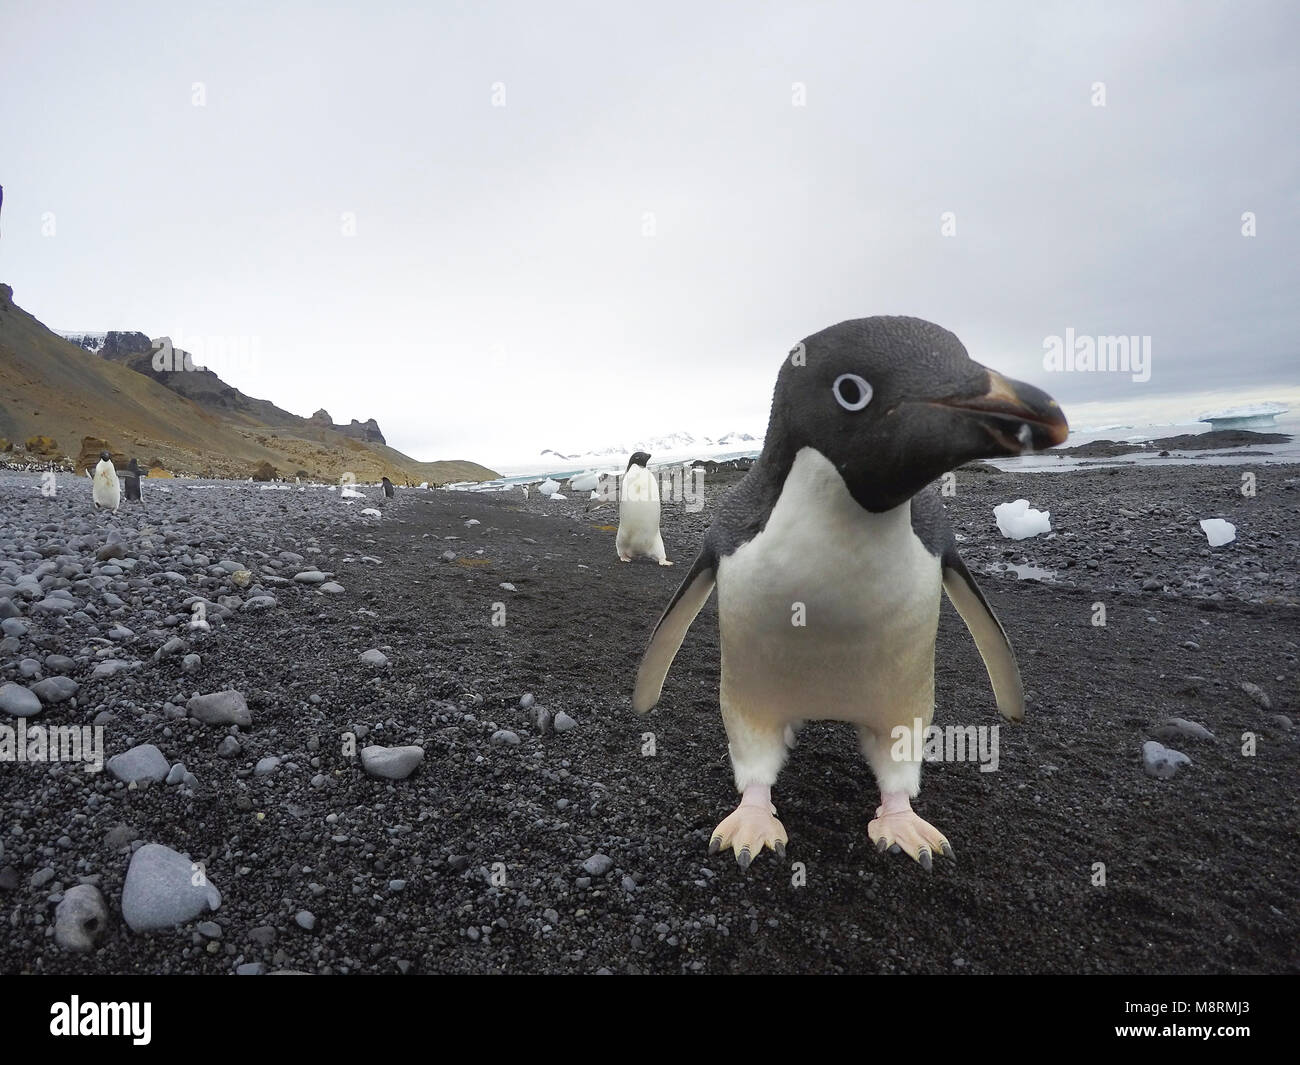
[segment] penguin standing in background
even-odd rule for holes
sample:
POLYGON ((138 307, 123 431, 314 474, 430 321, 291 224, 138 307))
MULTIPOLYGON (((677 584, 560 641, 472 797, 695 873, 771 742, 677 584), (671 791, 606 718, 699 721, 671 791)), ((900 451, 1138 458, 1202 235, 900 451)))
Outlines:
POLYGON ((385 498, 393 498, 395 495, 395 487, 387 476, 382 476, 381 481, 385 498))
POLYGON ((723 499, 698 556, 651 635, 637 675, 632 708, 644 714, 658 702, 667 671, 691 623, 717 585, 721 656, 720 702, 740 805, 714 829, 709 852, 731 848, 743 869, 767 846, 783 857, 788 837, 770 796, 797 726, 810 718, 853 722, 881 795, 867 835, 882 852, 896 846, 929 870, 933 853, 955 856, 945 835, 912 812, 910 802, 919 792, 922 752, 919 734, 933 720, 935 645, 942 587, 969 629, 986 666, 1000 713, 1011 721, 1023 718, 1024 699, 1016 660, 1004 631, 963 562, 933 479, 973 459, 1013 456, 1064 442, 1069 428, 1057 403, 1039 389, 1007 379, 972 360, 954 334, 919 318, 877 317, 840 323, 810 337, 792 351, 779 373, 763 452, 745 478, 723 499), (912 742, 899 743, 900 727, 912 742))
POLYGON ((100 460, 96 466, 92 480, 92 499, 96 508, 105 508, 115 513, 120 505, 121 493, 119 480, 109 452, 101 451, 100 460))
POLYGON ((125 497, 128 501, 142 502, 142 485, 141 480, 142 474, 136 458, 132 458, 130 463, 123 472, 125 497))
POLYGON ((659 528, 660 520, 660 495, 657 479, 646 467, 650 454, 636 451, 630 458, 620 485, 619 498, 619 525, 616 538, 616 548, 620 561, 630 562, 633 556, 646 555, 655 559, 662 566, 672 566, 667 558, 659 528))

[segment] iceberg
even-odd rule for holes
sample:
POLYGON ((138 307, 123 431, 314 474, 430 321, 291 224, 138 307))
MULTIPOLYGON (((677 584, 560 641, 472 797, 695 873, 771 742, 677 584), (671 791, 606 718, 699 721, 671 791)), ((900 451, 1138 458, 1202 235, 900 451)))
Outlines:
POLYGON ((560 483, 549 477, 539 486, 538 491, 545 496, 552 496, 560 489, 560 483))
POLYGON ((994 507, 994 514, 999 530, 1003 536, 1018 540, 1051 531, 1050 512, 1031 509, 1027 500, 1020 499, 1013 502, 1000 504, 994 507))
POLYGON ((1276 403, 1263 403, 1203 412, 1197 416, 1197 421, 1210 422, 1212 430, 1227 429, 1252 429, 1273 427, 1277 416, 1288 412, 1290 408, 1276 403))

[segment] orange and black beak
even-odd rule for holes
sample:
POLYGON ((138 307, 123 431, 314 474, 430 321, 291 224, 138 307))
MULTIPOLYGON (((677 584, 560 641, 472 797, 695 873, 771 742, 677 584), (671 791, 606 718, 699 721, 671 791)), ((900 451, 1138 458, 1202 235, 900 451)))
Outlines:
POLYGON ((947 398, 930 401, 931 405, 967 414, 980 425, 1007 454, 1014 455, 1056 446, 1067 440, 1069 429, 1064 414, 1054 399, 1036 387, 1006 378, 994 371, 987 370, 989 385, 985 392, 976 396, 947 398))

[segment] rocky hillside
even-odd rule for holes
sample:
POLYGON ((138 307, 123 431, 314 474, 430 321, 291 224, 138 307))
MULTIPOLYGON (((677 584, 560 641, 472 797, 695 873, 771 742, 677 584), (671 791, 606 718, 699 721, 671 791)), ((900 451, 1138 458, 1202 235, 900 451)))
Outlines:
POLYGON ((493 478, 496 472, 467 460, 420 462, 388 446, 374 419, 339 426, 322 410, 308 420, 244 393, 203 368, 185 369, 184 353, 174 353, 170 369, 156 369, 153 345, 144 333, 122 332, 77 335, 76 343, 55 333, 17 306, 8 285, 0 285, 0 449, 10 442, 22 450, 30 438, 42 437, 37 449, 44 458, 74 462, 86 437, 103 439, 114 452, 138 458, 143 466, 157 461, 179 474, 245 478, 269 467, 276 476, 336 481, 348 472, 364 483, 386 476, 398 483, 440 483, 493 478))

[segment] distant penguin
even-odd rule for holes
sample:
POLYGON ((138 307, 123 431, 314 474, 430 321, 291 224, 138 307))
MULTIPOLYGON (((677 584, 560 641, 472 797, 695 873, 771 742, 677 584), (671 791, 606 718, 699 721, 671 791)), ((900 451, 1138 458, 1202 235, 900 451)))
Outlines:
POLYGON ((124 483, 125 496, 128 501, 142 502, 141 479, 142 475, 137 458, 133 458, 124 471, 124 483))
POLYGON ((105 508, 115 513, 120 505, 121 493, 119 480, 109 452, 102 451, 94 472, 92 484, 92 499, 96 508, 105 508))
POLYGON ((381 481, 385 497, 388 498, 393 498, 395 495, 395 487, 387 476, 382 476, 381 481))
POLYGON ((936 638, 942 587, 969 629, 986 666, 1000 714, 1013 721, 1023 717, 1024 698, 1016 660, 1004 631, 964 563, 933 480, 974 459, 1012 456, 1065 441, 1069 428, 1057 403, 1037 388, 1010 380, 973 361, 955 335, 919 318, 879 317, 842 323, 807 337, 780 369, 762 453, 746 476, 722 500, 697 558, 650 637, 637 676, 632 707, 643 714, 658 703, 665 677, 690 625, 717 585, 721 659, 720 702, 740 804, 712 833, 710 853, 731 848, 743 869, 767 846, 784 856, 787 835, 770 797, 796 727, 809 718, 852 722, 880 790, 880 803, 866 833, 880 851, 896 846, 929 870, 934 854, 954 855, 946 836, 912 812, 910 802, 919 792, 926 729, 933 718, 936 638))
POLYGON ((634 556, 645 555, 653 558, 662 566, 671 566, 673 562, 668 561, 660 532, 660 495, 657 479, 646 467, 650 455, 644 452, 636 452, 630 458, 619 490, 619 526, 616 538, 616 549, 620 561, 629 562, 634 556))

